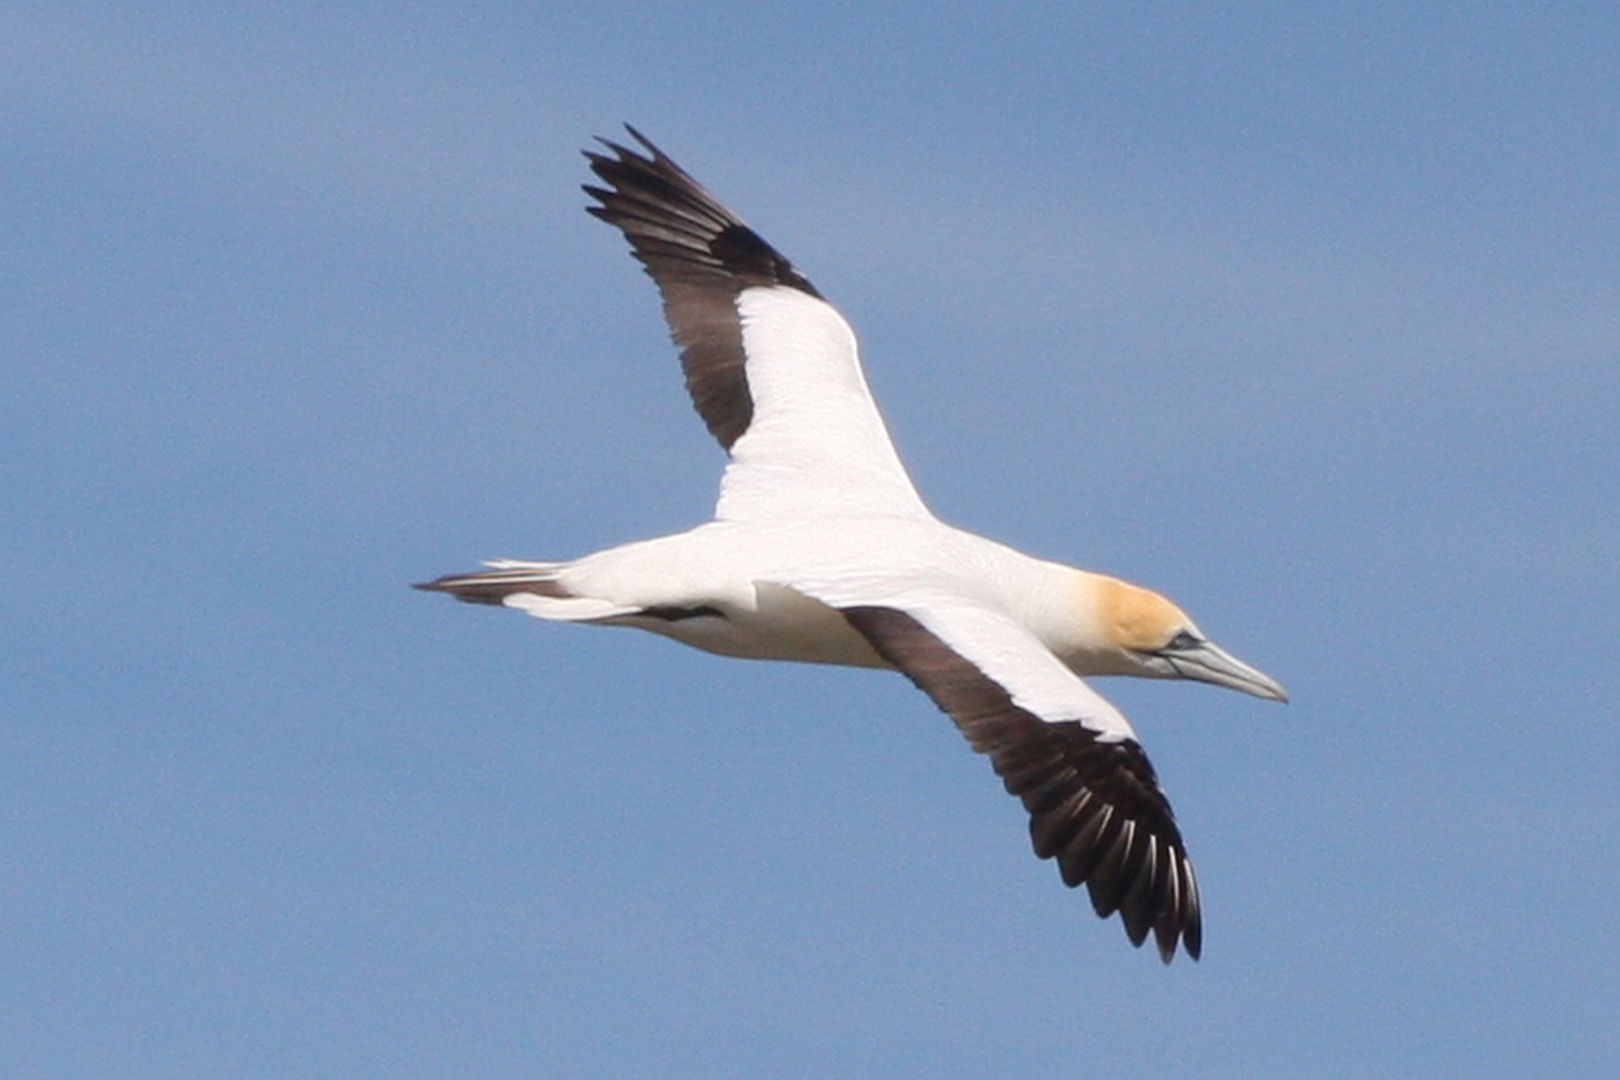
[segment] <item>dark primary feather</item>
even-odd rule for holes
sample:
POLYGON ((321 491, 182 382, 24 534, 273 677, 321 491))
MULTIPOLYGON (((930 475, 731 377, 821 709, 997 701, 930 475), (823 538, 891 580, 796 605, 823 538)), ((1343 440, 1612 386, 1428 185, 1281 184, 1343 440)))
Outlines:
POLYGON ((679 348, 688 389, 697 410, 711 432, 728 451, 753 418, 736 296, 745 288, 785 285, 819 297, 819 293, 794 266, 640 133, 625 125, 646 154, 606 140, 600 140, 613 156, 586 150, 591 169, 608 187, 585 186, 584 190, 600 203, 586 209, 624 232, 636 255, 659 287, 672 336, 679 348))
POLYGON ((883 607, 853 607, 842 613, 884 658, 904 673, 953 719, 976 751, 986 754, 1009 792, 1020 797, 1031 816, 1030 832, 1037 856, 1056 859, 1064 882, 1072 888, 1085 883, 1099 917, 1119 912, 1130 940, 1140 946, 1151 930, 1161 957, 1168 964, 1179 941, 1194 960, 1201 952, 1201 913, 1195 877, 1170 808, 1145 753, 1135 741, 1104 742, 1077 720, 1047 721, 1016 705, 1008 692, 905 612, 883 607))

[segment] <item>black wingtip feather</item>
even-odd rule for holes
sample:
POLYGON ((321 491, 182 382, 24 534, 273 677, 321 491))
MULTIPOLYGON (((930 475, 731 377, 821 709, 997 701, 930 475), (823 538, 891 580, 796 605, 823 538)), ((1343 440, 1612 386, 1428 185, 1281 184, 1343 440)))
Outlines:
POLYGON ((582 151, 600 184, 582 185, 593 203, 586 208, 591 215, 618 228, 630 243, 633 253, 659 287, 672 337, 679 347, 688 391, 707 428, 728 452, 750 425, 754 413, 737 301, 744 289, 786 286, 820 298, 812 284, 785 258, 631 124, 624 127, 640 150, 602 137, 597 140, 603 149, 582 151))
POLYGON ((592 170, 611 190, 583 184, 583 190, 602 205, 587 208, 593 215, 622 229, 649 271, 661 285, 675 268, 659 265, 659 254, 646 248, 647 228, 672 230, 692 241, 692 247, 679 258, 685 271, 726 275, 742 288, 751 285, 785 285, 821 298, 821 294, 797 268, 637 129, 626 123, 625 128, 642 147, 640 151, 602 137, 596 139, 611 155, 588 149, 583 152, 592 170))

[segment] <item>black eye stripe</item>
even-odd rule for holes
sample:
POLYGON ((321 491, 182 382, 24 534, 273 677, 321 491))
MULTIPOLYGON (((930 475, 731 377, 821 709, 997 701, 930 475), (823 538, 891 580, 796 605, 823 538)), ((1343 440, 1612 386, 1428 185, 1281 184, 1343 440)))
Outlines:
POLYGON ((1185 629, 1175 634, 1163 648, 1170 650, 1185 650, 1195 648, 1201 643, 1198 637, 1185 629))

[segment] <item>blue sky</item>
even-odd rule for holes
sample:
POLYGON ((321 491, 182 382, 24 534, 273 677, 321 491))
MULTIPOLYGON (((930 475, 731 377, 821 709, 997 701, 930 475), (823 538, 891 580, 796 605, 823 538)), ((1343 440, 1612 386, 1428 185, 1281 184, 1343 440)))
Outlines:
POLYGON ((17 1077, 975 1077, 1085 1073, 1118 1077, 1609 1077, 1620 1067, 1615 609, 1620 600, 1620 16, 1603 4, 885 4, 750 4, 0 4, 0 1074, 17 1077), (633 121, 789 255, 856 323, 874 389, 925 498, 952 523, 1162 589, 1295 696, 1286 709, 1205 687, 1100 681, 1140 730, 1178 812, 1206 894, 1205 960, 1164 969, 1029 854, 1022 811, 926 700, 895 675, 725 661, 628 633, 553 626, 410 592, 406 584, 497 556, 564 557, 703 520, 722 459, 685 402, 654 294, 616 234, 583 214, 581 146, 633 121))

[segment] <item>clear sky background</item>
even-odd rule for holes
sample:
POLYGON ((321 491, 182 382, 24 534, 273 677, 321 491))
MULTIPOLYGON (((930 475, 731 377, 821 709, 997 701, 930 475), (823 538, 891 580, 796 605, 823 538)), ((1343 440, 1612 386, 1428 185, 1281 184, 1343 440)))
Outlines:
POLYGON ((1620 14, 1608 3, 759 4, 0 3, 0 1075, 17 1078, 320 1077, 1611 1077, 1620 1073, 1620 663, 1620 14), (554 626, 409 591, 407 584, 501 555, 562 558, 705 519, 723 457, 689 410, 653 289, 614 232, 583 214, 581 146, 629 119, 793 259, 854 321, 890 429, 931 507, 956 525, 1165 590, 1226 646, 1289 686, 1287 708, 1203 686, 1099 682, 1139 728, 1179 814, 1206 893, 1205 959, 1164 968, 1030 854, 1022 810, 925 698, 893 674, 725 661, 627 632, 554 626))

